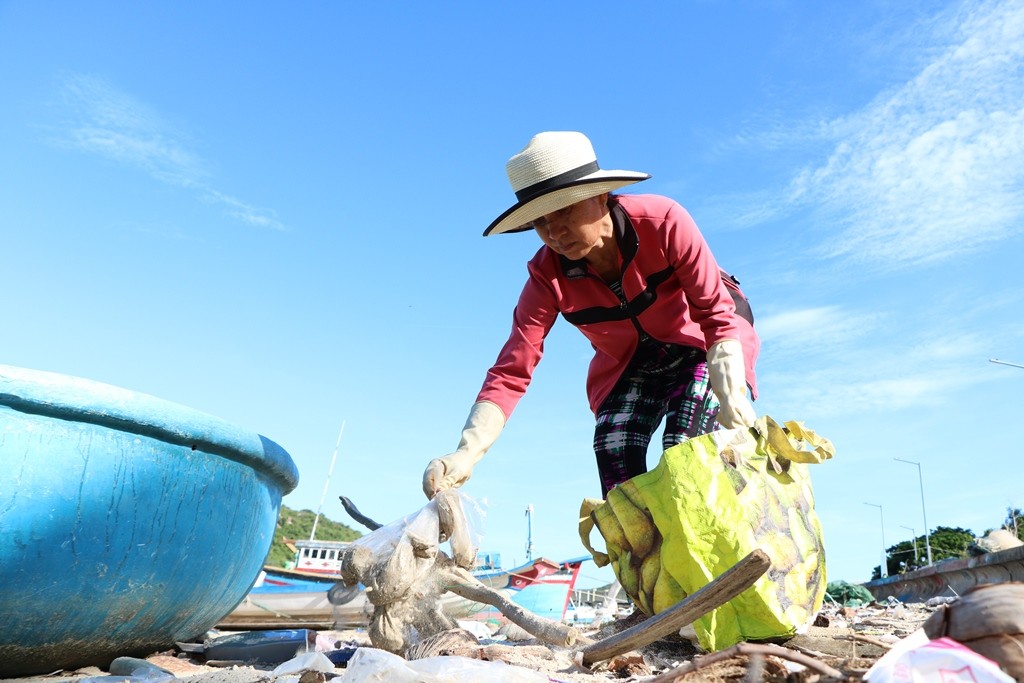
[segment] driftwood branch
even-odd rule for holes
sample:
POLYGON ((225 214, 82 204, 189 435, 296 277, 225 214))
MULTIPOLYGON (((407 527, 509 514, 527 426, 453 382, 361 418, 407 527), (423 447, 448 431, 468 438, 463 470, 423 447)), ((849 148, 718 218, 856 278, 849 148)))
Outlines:
POLYGON ((379 529, 383 525, 362 514, 349 498, 343 496, 339 496, 342 505, 347 513, 356 521, 372 531, 379 529))
POLYGON ((579 643, 591 643, 592 641, 581 636, 577 629, 539 616, 534 614, 478 580, 464 569, 454 565, 443 568, 443 573, 446 589, 464 598, 493 606, 511 621, 541 641, 562 647, 571 647, 579 643))
POLYGON ((840 640, 858 642, 875 646, 880 648, 884 651, 892 650, 892 645, 877 638, 862 634, 850 634, 848 635, 839 635, 833 636, 835 640, 840 640))
POLYGON ((698 618, 734 598, 748 588, 770 568, 770 561, 766 553, 759 549, 755 549, 735 565, 705 586, 667 610, 615 635, 585 646, 582 650, 582 662, 587 668, 596 663, 647 645, 670 634, 675 633, 698 618))
POLYGON ((688 674, 715 663, 729 659, 738 655, 753 656, 774 656, 800 664, 822 675, 841 680, 845 680, 846 676, 841 672, 813 658, 782 646, 770 644, 740 643, 727 649, 700 656, 672 670, 651 679, 649 683, 671 683, 680 679, 688 674))

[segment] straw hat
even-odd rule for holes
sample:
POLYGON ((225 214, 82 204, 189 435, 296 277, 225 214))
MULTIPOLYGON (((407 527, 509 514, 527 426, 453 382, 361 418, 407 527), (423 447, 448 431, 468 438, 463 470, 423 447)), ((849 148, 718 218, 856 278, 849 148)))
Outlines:
POLYGON ((580 132, 543 132, 534 136, 523 150, 510 158, 506 165, 507 174, 518 201, 491 223, 484 232, 484 236, 531 229, 531 222, 540 217, 578 202, 648 178, 650 174, 620 170, 600 170, 591 142, 580 132))

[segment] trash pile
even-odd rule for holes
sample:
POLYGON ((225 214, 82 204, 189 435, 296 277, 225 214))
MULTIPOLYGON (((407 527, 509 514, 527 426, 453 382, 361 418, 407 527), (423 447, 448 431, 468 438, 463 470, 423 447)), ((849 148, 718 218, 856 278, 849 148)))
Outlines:
POLYGON ((365 586, 367 598, 374 607, 370 625, 370 638, 376 648, 400 654, 422 637, 427 637, 455 627, 455 621, 442 612, 439 599, 452 581, 451 574, 456 568, 471 569, 477 553, 477 545, 464 511, 460 494, 454 491, 443 491, 416 513, 379 528, 342 549, 341 571, 342 580, 347 587, 365 586), (451 555, 445 554, 439 547, 444 542, 450 543, 451 555))
MULTIPOLYGON (((94 667, 45 677, 49 683, 258 683, 366 683, 373 681, 432 683, 471 681, 520 683, 629 681, 637 683, 667 683, 671 681, 769 681, 898 683, 902 681, 1023 681, 1021 619, 1024 614, 1024 583, 983 585, 957 598, 905 604, 894 599, 854 606, 828 600, 809 629, 779 643, 740 643, 716 652, 703 652, 695 642, 677 635, 662 638, 619 657, 613 666, 583 667, 571 648, 560 648, 534 640, 515 642, 475 637, 467 631, 449 642, 453 654, 406 658, 371 646, 367 631, 321 632, 300 629, 223 634, 212 632, 202 643, 179 643, 177 649, 141 659, 125 657, 114 660, 105 672, 94 667)), ((611 624, 587 635, 598 643, 651 620, 638 612, 631 618, 611 624)))

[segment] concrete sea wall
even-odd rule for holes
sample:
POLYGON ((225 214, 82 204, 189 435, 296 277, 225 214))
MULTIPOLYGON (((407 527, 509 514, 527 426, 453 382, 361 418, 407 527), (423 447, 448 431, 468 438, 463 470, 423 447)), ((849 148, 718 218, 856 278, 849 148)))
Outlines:
POLYGON ((974 557, 941 561, 921 569, 869 582, 863 584, 878 601, 885 601, 890 595, 903 602, 923 602, 933 597, 961 595, 972 587, 983 584, 1014 582, 1024 581, 1024 546, 974 557))

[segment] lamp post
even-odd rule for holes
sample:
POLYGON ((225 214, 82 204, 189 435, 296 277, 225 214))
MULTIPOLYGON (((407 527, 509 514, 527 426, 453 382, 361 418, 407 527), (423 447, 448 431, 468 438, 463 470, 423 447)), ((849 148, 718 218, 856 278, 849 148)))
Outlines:
POLYGON ((1024 365, 1022 365, 997 359, 989 359, 991 363, 1000 364, 1024 369, 1024 365))
POLYGON ((918 548, 916 540, 916 531, 914 528, 901 525, 902 528, 910 530, 912 533, 912 537, 915 556, 915 565, 919 564, 919 557, 918 548))
POLYGON ((888 576, 887 569, 887 562, 884 535, 884 515, 882 506, 878 504, 874 504, 865 502, 864 504, 870 506, 878 508, 880 512, 881 532, 881 538, 882 542, 881 551, 880 578, 884 578, 888 576))
POLYGON ((927 521, 925 501, 923 485, 923 478, 920 463, 898 458, 894 458, 894 460, 914 465, 918 468, 921 500, 924 525, 924 534, 926 545, 926 549, 928 565, 933 563, 929 529, 927 521))

